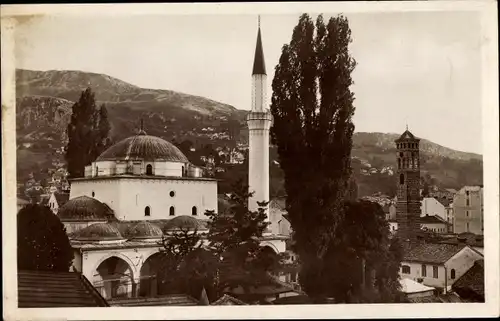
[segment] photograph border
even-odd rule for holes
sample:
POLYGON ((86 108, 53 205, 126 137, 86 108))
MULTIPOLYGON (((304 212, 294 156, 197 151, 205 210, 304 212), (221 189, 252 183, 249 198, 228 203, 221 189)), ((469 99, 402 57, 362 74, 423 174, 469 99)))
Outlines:
POLYGON ((77 5, 2 5, 1 16, 2 154, 3 272, 3 296, 4 318, 8 320, 67 319, 79 320, 90 319, 201 319, 322 318, 413 318, 498 316, 499 312, 499 170, 498 123, 499 117, 498 84, 498 53, 497 10, 496 1, 482 1, 341 2, 275 3, 206 3, 184 4, 121 4, 77 5), (485 243, 485 303, 456 304, 451 308, 438 304, 372 304, 302 305, 291 308, 287 306, 241 306, 235 307, 213 306, 181 307, 67 308, 17 309, 16 222, 16 159, 15 74, 16 65, 15 48, 15 25, 27 23, 32 19, 52 15, 143 15, 149 14, 182 15, 207 14, 213 15, 228 14, 244 14, 251 15, 264 14, 335 13, 361 13, 406 12, 410 11, 476 11, 481 14, 482 30, 481 38, 482 56, 482 114, 485 215, 484 237, 485 243))

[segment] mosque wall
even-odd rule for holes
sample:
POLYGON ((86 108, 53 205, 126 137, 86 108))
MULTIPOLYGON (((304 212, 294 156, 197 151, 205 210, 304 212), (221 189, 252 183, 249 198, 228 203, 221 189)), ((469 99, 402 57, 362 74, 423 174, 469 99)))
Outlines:
POLYGON ((206 210, 213 210, 217 211, 217 182, 204 180, 169 179, 167 180, 141 178, 143 179, 120 179, 119 184, 120 202, 116 211, 117 217, 122 220, 146 220, 169 219, 177 216, 184 215, 194 216, 200 219, 207 219, 204 214, 206 210), (149 207, 149 216, 146 216, 146 207, 149 207), (193 207, 196 207, 196 215, 193 215, 193 207))
POLYGON ((119 187, 120 185, 119 180, 111 179, 95 179, 97 180, 73 181, 71 185, 70 195, 70 199, 81 196, 93 197, 101 202, 107 204, 116 214, 120 207, 121 197, 119 187))

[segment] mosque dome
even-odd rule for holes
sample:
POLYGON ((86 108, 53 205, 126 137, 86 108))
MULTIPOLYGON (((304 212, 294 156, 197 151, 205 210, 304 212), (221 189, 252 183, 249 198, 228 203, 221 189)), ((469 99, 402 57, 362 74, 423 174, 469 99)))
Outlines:
POLYGON ((115 219, 112 209, 110 207, 94 198, 86 196, 81 196, 69 200, 59 209, 58 214, 61 221, 106 221, 115 219))
POLYGON ((102 241, 123 240, 122 236, 116 227, 110 224, 106 223, 95 223, 73 233, 71 236, 72 239, 78 241, 102 241))
POLYGON ((121 160, 162 160, 172 162, 178 162, 187 163, 188 161, 187 157, 173 144, 159 137, 147 135, 142 129, 139 134, 125 139, 115 144, 107 149, 98 157, 96 161, 121 160))
POLYGON ((185 215, 181 216, 179 216, 172 219, 167 222, 164 227, 165 231, 169 231, 181 229, 187 229, 192 230, 196 229, 201 230, 199 229, 204 229, 204 226, 201 221, 193 217, 185 215))
POLYGON ((162 238, 163 233, 160 227, 152 223, 146 221, 142 221, 130 227, 126 232, 126 236, 131 239, 145 239, 162 238))

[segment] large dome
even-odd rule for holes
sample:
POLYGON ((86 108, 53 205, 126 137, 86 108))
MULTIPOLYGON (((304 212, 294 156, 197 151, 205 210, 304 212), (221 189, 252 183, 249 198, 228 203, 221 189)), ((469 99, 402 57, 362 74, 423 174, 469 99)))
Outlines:
POLYGON ((120 240, 124 240, 118 229, 110 224, 106 223, 96 223, 77 231, 72 234, 71 238, 77 241, 103 241, 120 240))
POLYGON ((166 161, 187 163, 188 161, 187 157, 174 145, 158 137, 148 135, 142 130, 138 135, 127 138, 110 147, 99 156, 96 161, 117 160, 162 160, 166 161))
POLYGON ((111 208, 105 204, 93 198, 86 196, 82 196, 71 199, 67 202, 59 209, 58 214, 61 221, 106 221, 115 219, 113 212, 111 208))

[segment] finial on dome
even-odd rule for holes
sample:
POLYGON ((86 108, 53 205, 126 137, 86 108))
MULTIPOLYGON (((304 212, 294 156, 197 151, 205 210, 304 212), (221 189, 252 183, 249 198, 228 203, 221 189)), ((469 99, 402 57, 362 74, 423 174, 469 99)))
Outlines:
POLYGON ((144 127, 143 117, 142 119, 141 117, 140 122, 140 130, 138 134, 139 135, 146 135, 146 131, 145 133, 143 126, 144 127))
POLYGON ((406 124, 406 130, 408 130, 408 124, 406 124))
POLYGON ((260 15, 258 15, 258 27, 260 30, 260 15))

